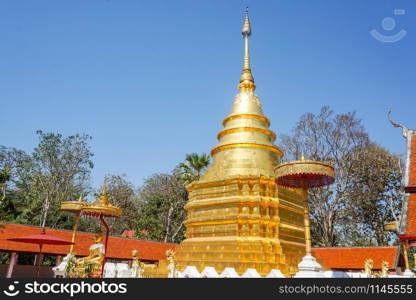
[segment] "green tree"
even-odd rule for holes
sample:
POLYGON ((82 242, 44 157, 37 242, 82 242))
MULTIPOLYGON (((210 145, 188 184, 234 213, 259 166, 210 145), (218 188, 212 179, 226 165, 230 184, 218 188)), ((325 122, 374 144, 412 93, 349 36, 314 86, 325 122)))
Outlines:
POLYGON ((14 222, 30 224, 37 224, 41 226, 62 227, 69 227, 73 224, 66 223, 68 217, 60 211, 60 202, 77 199, 82 194, 86 194, 89 189, 89 177, 93 164, 91 160, 92 155, 87 142, 92 138, 87 135, 72 135, 64 138, 61 134, 47 133, 38 130, 39 143, 30 156, 21 150, 0 147, 0 170, 9 169, 10 179, 6 195, 19 213, 14 222))
POLYGON ((384 224, 399 214, 401 203, 401 175, 399 158, 377 144, 371 142, 360 120, 352 113, 335 114, 329 107, 323 107, 317 116, 311 113, 304 114, 297 123, 291 136, 282 135, 280 147, 284 150, 287 160, 299 159, 303 151, 308 159, 331 162, 334 166, 336 173, 335 183, 329 187, 310 189, 309 198, 313 241, 314 245, 326 247, 339 246, 363 246, 392 244, 395 240, 395 236, 389 233, 384 232, 384 224))
POLYGON ((5 200, 6 196, 7 183, 10 179, 11 177, 8 168, 5 168, 0 170, 0 189, 1 193, 0 198, 0 204, 5 200))
POLYGON ((201 177, 206 168, 209 166, 210 160, 210 155, 204 154, 190 153, 192 154, 187 154, 184 162, 179 164, 179 168, 181 173, 181 178, 185 185, 189 184, 194 181, 198 181, 201 177))
POLYGON ((364 147, 357 148, 348 153, 345 159, 360 162, 351 170, 344 197, 348 200, 347 214, 346 218, 350 219, 346 224, 350 224, 349 229, 345 232, 347 239, 351 232, 356 232, 360 234, 360 237, 355 239, 356 241, 365 240, 367 245, 387 246, 397 240, 396 235, 384 230, 384 224, 393 220, 397 220, 400 213, 403 195, 402 186, 402 169, 400 157, 394 155, 379 145, 374 143, 370 143, 364 147))
POLYGON ((23 151, 13 148, 7 148, 3 146, 0 146, 0 167, 1 173, 0 186, 1 190, 0 203, 0 220, 4 222, 18 222, 25 223, 25 221, 20 218, 21 212, 24 209, 27 198, 27 193, 25 193, 30 185, 28 184, 29 180, 28 171, 31 164, 31 157, 23 151))
POLYGON ((177 174, 154 174, 145 180, 144 184, 139 191, 139 210, 140 216, 137 220, 137 228, 139 232, 144 231, 148 232, 148 237, 153 240, 164 242, 180 242, 183 238, 184 233, 183 222, 185 215, 184 206, 187 200, 187 192, 180 178, 177 174))
POLYGON ((77 199, 79 195, 84 194, 88 187, 90 171, 94 167, 91 158, 93 155, 89 148, 88 141, 92 138, 88 135, 72 135, 64 138, 61 134, 45 133, 41 131, 37 131, 40 141, 32 155, 33 165, 31 177, 32 183, 33 202, 31 206, 38 208, 35 211, 37 215, 33 215, 33 210, 30 211, 26 210, 25 213, 35 219, 39 219, 39 225, 43 227, 48 222, 50 226, 55 227, 61 215, 59 208, 62 201, 67 201, 77 199))
POLYGON ((117 206, 122 209, 122 215, 111 222, 111 229, 114 234, 121 235, 124 230, 128 230, 136 228, 137 219, 140 217, 139 212, 139 200, 137 192, 135 188, 132 183, 128 181, 125 175, 108 175, 106 178, 108 192, 109 194, 109 199, 112 204, 117 206))
POLYGON ((315 245, 330 247, 342 244, 340 231, 344 229, 345 221, 344 217, 348 199, 344 196, 352 169, 360 162, 345 159, 346 155, 353 149, 369 144, 368 136, 360 120, 356 117, 354 113, 336 114, 328 107, 323 107, 318 114, 307 113, 301 116, 290 136, 282 134, 280 146, 284 152, 287 160, 300 159, 303 152, 307 159, 330 162, 334 165, 336 172, 336 180, 334 185, 328 187, 310 190, 309 204, 310 206, 313 241, 315 245))

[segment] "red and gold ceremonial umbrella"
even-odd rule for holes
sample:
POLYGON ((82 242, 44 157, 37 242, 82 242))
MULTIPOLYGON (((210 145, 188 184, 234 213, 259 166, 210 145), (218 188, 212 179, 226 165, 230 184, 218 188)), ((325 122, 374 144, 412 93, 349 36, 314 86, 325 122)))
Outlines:
POLYGON ((91 204, 82 207, 82 214, 91 217, 98 218, 106 229, 105 249, 104 258, 103 265, 102 263, 101 277, 103 276, 107 250, 109 233, 110 233, 110 229, 106 221, 106 218, 113 218, 121 216, 122 210, 118 207, 114 206, 109 202, 108 198, 108 194, 106 184, 103 185, 102 193, 96 201, 91 204))
POLYGON ((335 172, 334 167, 329 164, 317 161, 305 160, 302 154, 302 160, 289 162, 278 165, 275 169, 276 176, 278 185, 293 188, 298 188, 302 190, 302 196, 304 203, 304 219, 305 233, 306 255, 311 255, 311 238, 309 214, 308 193, 308 188, 320 187, 332 184, 335 180, 335 172))
POLYGON ((41 233, 37 235, 30 235, 21 237, 11 238, 10 238, 6 240, 17 242, 36 244, 40 245, 39 246, 39 251, 38 262, 36 268, 36 277, 39 277, 40 261, 40 256, 42 252, 42 249, 43 245, 72 245, 73 243, 74 242, 67 241, 56 237, 51 235, 46 234, 45 229, 42 229, 41 233))

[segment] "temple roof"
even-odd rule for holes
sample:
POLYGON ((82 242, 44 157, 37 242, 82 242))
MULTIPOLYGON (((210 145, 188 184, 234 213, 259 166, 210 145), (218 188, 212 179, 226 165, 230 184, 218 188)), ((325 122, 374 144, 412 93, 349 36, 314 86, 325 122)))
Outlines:
POLYGON ((406 126, 395 121, 391 117, 391 111, 388 112, 388 117, 392 125, 397 128, 401 128, 403 137, 406 139, 406 153, 405 164, 404 185, 405 193, 402 205, 400 224, 398 229, 398 233, 401 240, 416 241, 416 130, 408 129, 406 126))
MULTIPOLYGON (((399 230, 399 234, 408 236, 412 235, 416 236, 416 194, 414 190, 416 187, 416 130, 410 130, 406 129, 407 148, 406 151, 406 168, 404 181, 405 185, 405 190, 406 192, 402 206, 401 221, 399 230)), ((414 239, 408 238, 411 240, 416 240, 416 238, 414 239)))
POLYGON ((353 247, 349 248, 313 248, 312 250, 313 254, 322 265, 325 268, 343 270, 351 270, 364 269, 364 262, 368 259, 372 259, 374 263, 374 269, 381 269, 381 265, 382 261, 387 261, 389 264, 389 269, 393 270, 398 266, 400 251, 399 247, 353 247))
MULTIPOLYGON (((409 135, 410 139, 408 149, 410 152, 408 156, 409 160, 408 167, 408 172, 406 180, 407 183, 406 188, 409 189, 416 186, 416 131, 413 129, 409 135)), ((408 194, 407 200, 406 219, 406 224, 405 233, 409 235, 416 235, 416 192, 411 192, 413 193, 408 194)))
MULTIPOLYGON (((161 260, 166 258, 165 252, 170 249, 174 249, 176 245, 172 244, 149 241, 109 236, 107 258, 111 259, 128 260, 132 258, 132 250, 138 250, 140 259, 142 260, 155 261, 161 260)), ((16 224, 1 224, 5 227, 0 229, 0 252, 14 252, 35 253, 39 253, 39 246, 34 244, 29 244, 9 241, 5 239, 35 234, 39 234, 41 230, 40 227, 16 224)), ((90 233, 78 232, 76 236, 75 245, 75 252, 76 256, 87 256, 89 248, 94 242, 94 234, 90 233)), ((65 255, 69 253, 70 246, 44 245, 42 249, 42 253, 54 255, 65 255)), ((70 241, 72 236, 72 231, 46 228, 46 233, 62 239, 70 241)))

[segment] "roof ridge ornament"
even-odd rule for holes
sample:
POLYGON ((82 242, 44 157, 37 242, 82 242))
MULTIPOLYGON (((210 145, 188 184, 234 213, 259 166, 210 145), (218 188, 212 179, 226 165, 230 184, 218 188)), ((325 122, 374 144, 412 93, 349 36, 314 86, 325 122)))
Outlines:
POLYGON ((389 110, 388 115, 387 115, 390 122, 394 127, 398 128, 402 128, 402 134, 407 140, 408 136, 409 129, 405 126, 399 123, 394 121, 391 117, 391 110, 389 110))

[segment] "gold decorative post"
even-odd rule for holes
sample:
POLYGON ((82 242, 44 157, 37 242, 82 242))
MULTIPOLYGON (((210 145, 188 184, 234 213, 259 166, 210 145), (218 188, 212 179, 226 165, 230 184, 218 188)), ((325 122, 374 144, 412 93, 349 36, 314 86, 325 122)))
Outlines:
POLYGON ((73 232, 71 240, 72 244, 73 243, 70 247, 70 253, 74 253, 75 241, 75 239, 76 233, 78 229, 78 225, 81 211, 80 211, 76 213, 74 217, 74 225, 73 232))
POLYGON ((404 241, 401 241, 402 246, 403 250, 403 254, 405 262, 405 266, 406 270, 410 270, 410 268, 408 254, 407 247, 408 249, 408 243, 405 239, 404 241))
POLYGON ((310 219, 309 205, 308 200, 308 191, 306 187, 302 187, 302 197, 304 201, 304 215, 305 235, 305 245, 306 255, 311 255, 311 243, 312 245, 311 238, 310 219))
MULTIPOLYGON (((406 240, 401 240, 400 242, 400 246, 402 250, 403 248, 403 255, 405 263, 405 268, 406 270, 410 270, 410 269, 407 247, 408 249, 408 241, 406 240)), ((392 221, 385 224, 384 225, 384 230, 392 232, 396 234, 399 238, 400 240, 400 236, 398 232, 399 226, 398 222, 396 221, 392 221)))

